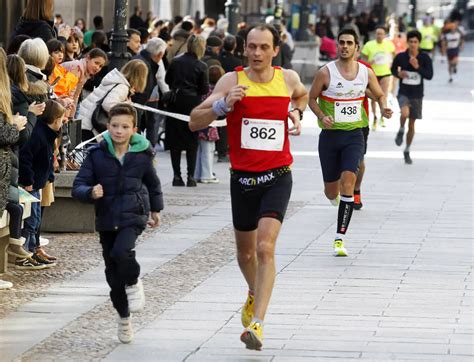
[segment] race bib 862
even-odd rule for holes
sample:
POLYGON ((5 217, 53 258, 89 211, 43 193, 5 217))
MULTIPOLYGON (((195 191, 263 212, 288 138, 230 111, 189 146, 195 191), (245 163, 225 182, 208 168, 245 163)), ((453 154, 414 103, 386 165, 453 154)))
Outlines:
POLYGON ((241 136, 241 147, 245 149, 249 149, 267 151, 281 151, 283 148, 285 136, 285 121, 281 120, 268 120, 244 118, 242 119, 241 136))

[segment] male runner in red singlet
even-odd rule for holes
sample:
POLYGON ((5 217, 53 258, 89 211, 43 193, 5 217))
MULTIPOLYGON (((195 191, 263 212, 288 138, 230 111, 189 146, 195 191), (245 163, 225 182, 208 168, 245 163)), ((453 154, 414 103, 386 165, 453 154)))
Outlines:
POLYGON ((229 152, 231 167, 231 193, 233 222, 235 230, 238 263, 249 287, 249 293, 242 311, 242 323, 245 328, 240 340, 250 349, 260 350, 263 342, 263 322, 273 288, 275 276, 275 245, 288 204, 292 187, 291 165, 293 160, 290 150, 288 135, 299 135, 301 130, 300 120, 308 101, 307 92, 296 72, 271 65, 272 58, 278 54, 279 34, 274 27, 267 25, 256 25, 247 32, 245 51, 250 65, 246 68, 238 67, 234 72, 228 73, 219 80, 211 96, 191 112, 190 129, 195 131, 206 127, 219 116, 226 115, 229 140, 229 152), (288 118, 293 122, 292 128, 288 123, 288 118), (289 112, 290 102, 293 107, 289 112))

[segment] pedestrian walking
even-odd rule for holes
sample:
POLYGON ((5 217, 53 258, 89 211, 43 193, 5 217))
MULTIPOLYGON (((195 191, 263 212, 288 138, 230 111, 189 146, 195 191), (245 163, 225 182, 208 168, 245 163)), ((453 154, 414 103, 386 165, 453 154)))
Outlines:
POLYGON ((226 116, 228 127, 231 170, 231 193, 232 215, 237 247, 237 257, 241 271, 245 278, 249 289, 247 299, 242 310, 241 320, 245 329, 241 335, 241 340, 248 349, 261 350, 263 342, 263 323, 270 299, 275 279, 275 246, 288 204, 292 187, 291 165, 293 160, 290 150, 288 135, 299 135, 301 130, 300 121, 308 99, 307 92, 296 72, 271 66, 272 58, 278 54, 280 38, 279 33, 272 25, 263 24, 252 27, 247 33, 246 48, 249 64, 248 68, 238 67, 236 71, 225 74, 218 82, 212 95, 193 110, 189 126, 192 131, 204 128, 219 116, 226 116), (292 122, 294 127, 289 126, 288 117, 292 122), (293 108, 288 112, 290 102, 293 108))
POLYGON ((118 338, 123 343, 129 343, 134 339, 130 313, 140 312, 144 308, 145 300, 143 285, 140 279, 140 266, 136 259, 134 250, 137 237, 141 234, 147 225, 157 227, 160 223, 160 212, 163 208, 161 185, 153 164, 154 154, 148 140, 137 133, 137 116, 133 105, 122 103, 113 107, 109 113, 108 130, 100 144, 91 148, 87 157, 74 181, 72 195, 81 201, 95 204, 96 216, 96 228, 99 233, 104 257, 106 279, 111 289, 110 296, 114 307, 118 313, 118 338), (144 192, 145 187, 148 192, 144 192))

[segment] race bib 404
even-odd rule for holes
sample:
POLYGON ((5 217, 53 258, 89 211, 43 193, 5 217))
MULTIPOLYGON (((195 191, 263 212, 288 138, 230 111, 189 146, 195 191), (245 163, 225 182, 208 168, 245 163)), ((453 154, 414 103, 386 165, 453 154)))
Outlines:
POLYGON ((268 120, 243 118, 242 122, 241 133, 241 147, 245 149, 268 151, 282 151, 285 138, 285 121, 281 120, 268 120))
POLYGON ((361 101, 334 101, 334 113, 335 117, 334 121, 340 123, 348 123, 357 122, 361 120, 361 101))

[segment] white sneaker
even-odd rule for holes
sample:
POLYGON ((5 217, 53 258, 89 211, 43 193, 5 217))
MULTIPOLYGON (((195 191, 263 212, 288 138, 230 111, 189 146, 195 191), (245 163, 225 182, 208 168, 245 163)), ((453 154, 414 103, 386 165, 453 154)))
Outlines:
POLYGON ((130 286, 126 286, 125 289, 127 296, 128 301, 129 311, 133 313, 141 312, 143 310, 145 303, 145 298, 143 285, 141 279, 138 279, 138 282, 135 284, 130 286))
POLYGON ((336 239, 334 242, 333 247, 334 245, 334 256, 340 256, 344 257, 348 256, 348 253, 344 245, 344 244, 343 240, 339 239, 336 239))
POLYGON ((126 344, 130 343, 133 339, 133 330, 131 321, 131 317, 121 318, 119 316, 118 323, 118 338, 122 343, 126 344))
POLYGON ((3 280, 0 279, 0 289, 8 289, 13 287, 13 284, 11 282, 3 280))
POLYGON ((200 183, 207 184, 216 184, 220 182, 219 179, 218 179, 214 177, 215 178, 206 179, 202 179, 201 178, 200 183))
POLYGON ((44 246, 48 245, 50 241, 48 240, 50 239, 44 238, 40 236, 40 246, 44 246))

